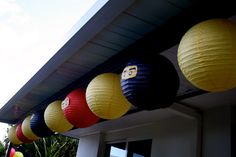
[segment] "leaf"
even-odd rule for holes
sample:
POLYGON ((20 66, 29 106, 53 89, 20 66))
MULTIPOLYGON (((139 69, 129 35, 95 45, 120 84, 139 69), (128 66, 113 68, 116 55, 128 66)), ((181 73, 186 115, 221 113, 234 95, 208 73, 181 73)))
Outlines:
POLYGON ((38 146, 37 146, 36 142, 33 142, 34 145, 36 149, 39 156, 40 157, 42 157, 38 146))

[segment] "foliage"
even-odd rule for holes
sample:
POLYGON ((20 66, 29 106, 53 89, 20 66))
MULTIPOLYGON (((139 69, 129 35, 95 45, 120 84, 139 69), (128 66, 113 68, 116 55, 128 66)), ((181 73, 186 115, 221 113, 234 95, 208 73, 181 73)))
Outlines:
POLYGON ((76 156, 76 154, 78 143, 78 139, 75 139, 61 135, 56 135, 45 138, 42 138, 32 143, 27 144, 23 144, 19 146, 14 146, 17 150, 22 152, 25 156, 30 157, 74 157, 76 156))
POLYGON ((4 146, 2 142, 0 142, 0 157, 4 157, 5 151, 4 146))

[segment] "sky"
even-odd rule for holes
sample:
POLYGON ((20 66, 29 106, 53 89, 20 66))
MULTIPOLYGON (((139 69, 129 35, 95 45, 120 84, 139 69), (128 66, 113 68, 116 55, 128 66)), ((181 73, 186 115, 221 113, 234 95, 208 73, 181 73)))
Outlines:
POLYGON ((120 157, 126 157, 127 153, 127 151, 122 149, 111 146, 110 156, 111 154, 111 156, 120 157))
MULTIPOLYGON (((126 157, 128 152, 127 151, 127 150, 122 149, 112 146, 111 145, 110 156, 119 157, 126 157)), ((143 157, 145 156, 135 153, 133 153, 132 156, 135 157, 143 157)))
MULTIPOLYGON (((98 9, 104 5, 107 0, 0 0, 0 70, 1 74, 0 81, 0 94, 1 92, 0 101, 0 108, 7 103, 14 94, 15 94, 62 46, 68 39, 68 38, 72 36, 76 29, 78 30, 98 9), (89 8, 91 13, 85 15, 89 8), (91 5, 96 8, 91 9, 91 5)), ((6 131, 4 130, 7 125, 0 124, 0 141, 5 135, 6 131)))

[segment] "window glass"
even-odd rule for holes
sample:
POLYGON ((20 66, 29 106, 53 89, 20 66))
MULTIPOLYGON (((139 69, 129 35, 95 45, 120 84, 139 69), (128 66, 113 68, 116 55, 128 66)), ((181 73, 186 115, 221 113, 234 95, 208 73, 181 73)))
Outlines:
POLYGON ((126 146, 126 142, 121 142, 123 143, 108 144, 107 144, 105 153, 105 157, 126 157, 127 155, 126 146))
POLYGON ((135 153, 134 152, 133 157, 143 157, 145 156, 141 155, 135 153))
POLYGON ((150 157, 151 155, 151 150, 152 140, 150 139, 146 140, 137 141, 127 142, 117 143, 111 144, 107 144, 105 153, 105 157, 150 157))
POLYGON ((113 145, 111 148, 110 155, 110 157, 126 157, 127 152, 126 151, 126 150, 114 147, 113 145))
POLYGON ((151 155, 151 150, 152 140, 143 140, 141 141, 133 141, 128 143, 128 153, 127 157, 150 157, 151 155))

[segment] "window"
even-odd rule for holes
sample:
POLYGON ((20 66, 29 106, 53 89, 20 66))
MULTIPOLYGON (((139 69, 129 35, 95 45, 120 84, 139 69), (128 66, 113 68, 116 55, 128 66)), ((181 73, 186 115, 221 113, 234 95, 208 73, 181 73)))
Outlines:
POLYGON ((106 157, 150 157, 151 155, 151 150, 152 140, 150 139, 146 140, 136 141, 127 142, 124 142, 109 144, 106 145, 105 156, 106 157))

